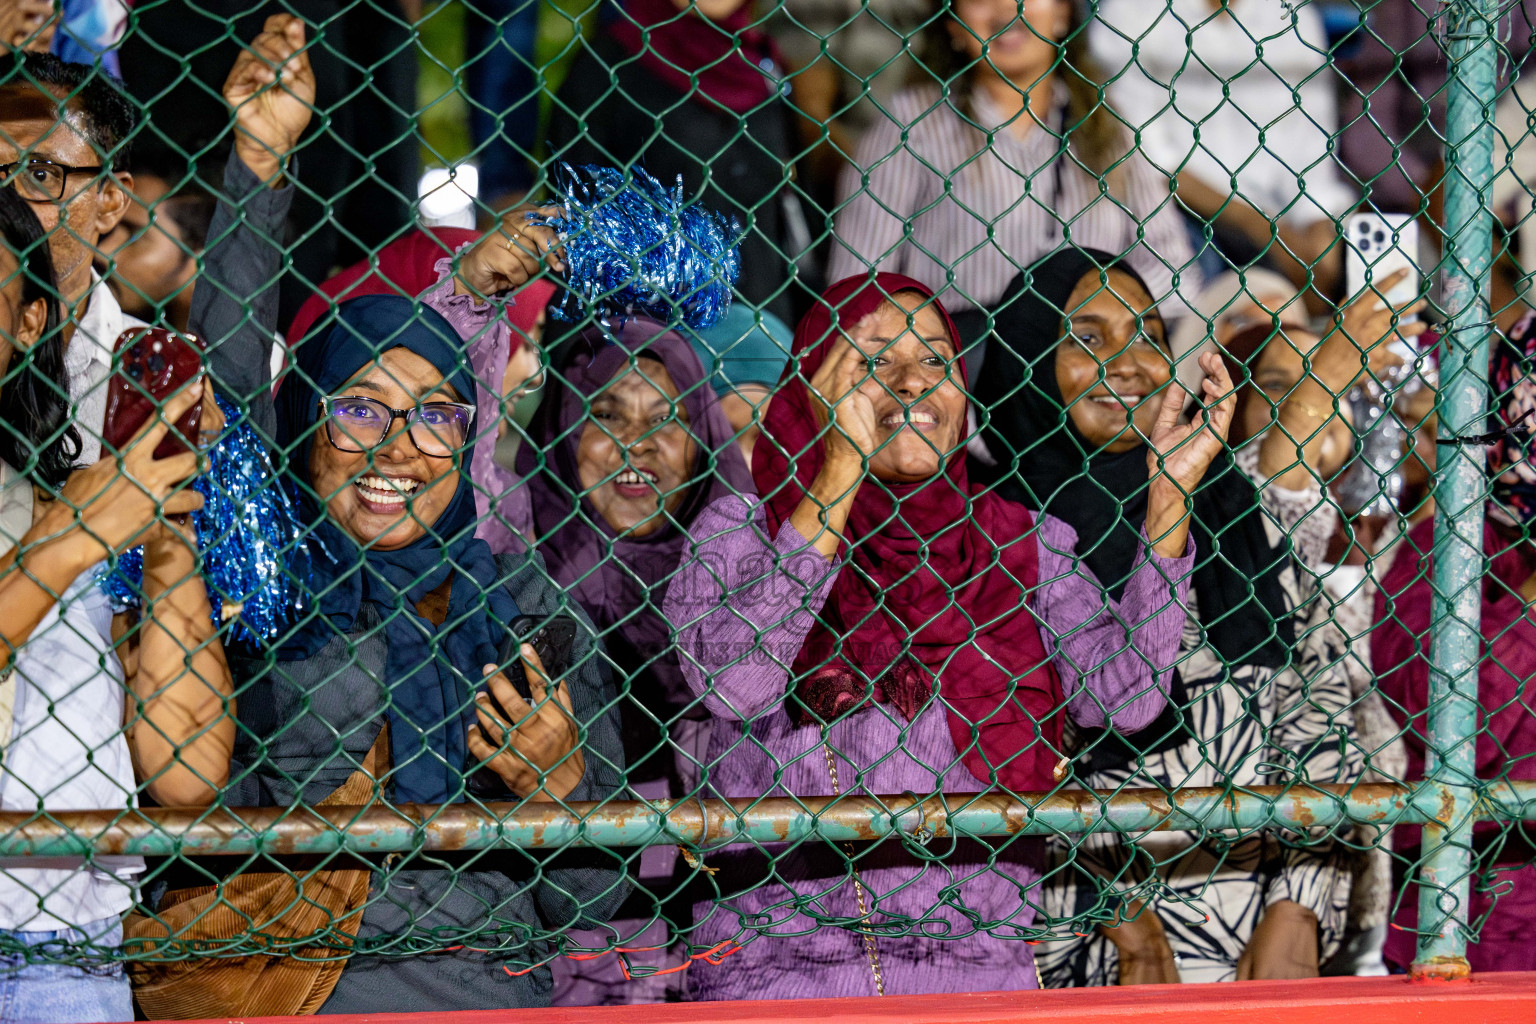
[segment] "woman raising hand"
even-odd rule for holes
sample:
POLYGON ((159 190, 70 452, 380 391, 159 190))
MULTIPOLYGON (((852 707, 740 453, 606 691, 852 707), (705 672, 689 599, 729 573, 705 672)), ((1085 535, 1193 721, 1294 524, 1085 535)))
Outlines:
MULTIPOLYGON (((1186 612, 1181 602, 1192 555, 1185 524, 1185 492, 1201 479, 1231 419, 1230 381, 1219 362, 1208 364, 1208 416, 1193 430, 1159 418, 1147 520, 1158 544, 1143 542, 1131 577, 1117 601, 1072 560, 1076 535, 1065 523, 998 496, 968 477, 965 381, 954 326, 929 289, 907 277, 883 274, 834 284, 798 328, 791 365, 771 403, 753 467, 761 504, 723 496, 695 521, 695 545, 665 603, 689 686, 716 718, 707 764, 720 797, 787 793, 799 797, 1051 790, 1065 720, 1130 732, 1160 712, 1186 612)), ((699 907, 694 943, 742 943, 731 970, 696 974, 695 996, 714 999, 923 993, 1036 987, 1032 948, 1024 942, 1035 916, 1041 847, 1036 840, 963 840, 941 861, 919 861, 896 837, 851 854, 833 843, 735 850, 711 858, 721 890, 743 895, 699 907)))

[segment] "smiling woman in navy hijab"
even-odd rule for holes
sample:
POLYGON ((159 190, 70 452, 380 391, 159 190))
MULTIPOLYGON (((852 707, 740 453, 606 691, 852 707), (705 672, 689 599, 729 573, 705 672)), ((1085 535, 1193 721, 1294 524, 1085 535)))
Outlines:
MULTIPOLYGON (((335 319, 301 342, 276 398, 277 440, 308 524, 307 613, 269 658, 240 665, 242 739, 227 805, 317 803, 342 787, 371 754, 376 795, 396 803, 462 802, 470 789, 485 799, 600 800, 618 789, 624 765, 606 660, 585 615, 548 580, 538 555, 496 556, 476 538, 473 486, 466 471, 476 388, 455 329, 437 313, 399 296, 369 296, 341 304, 335 319), (514 660, 513 619, 570 614, 582 624, 568 671, 530 711, 502 674, 484 670, 514 660), (484 694, 488 688, 522 725, 505 732, 484 694)), ((319 1009, 322 1014, 546 1006, 551 982, 547 966, 512 976, 550 957, 546 944, 525 936, 604 921, 624 895, 616 859, 598 854, 582 863, 530 852, 502 851, 483 856, 444 854, 402 861, 372 875, 359 935, 378 955, 353 955, 319 1009)))

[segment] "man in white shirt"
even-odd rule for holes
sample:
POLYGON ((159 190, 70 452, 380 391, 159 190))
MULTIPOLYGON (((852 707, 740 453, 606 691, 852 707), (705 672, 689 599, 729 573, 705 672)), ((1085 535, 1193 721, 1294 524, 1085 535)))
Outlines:
POLYGON ((131 176, 111 173, 112 160, 119 159, 138 122, 137 110, 109 77, 90 66, 67 63, 50 54, 27 54, 23 73, 0 87, 0 164, 33 208, 49 237, 66 325, 66 363, 83 446, 81 462, 86 465, 98 459, 105 402, 105 381, 110 371, 113 342, 129 324, 107 287, 99 281, 92 266, 98 240, 118 223, 127 209, 131 176))
MULTIPOLYGON (((65 62, 50 54, 25 54, 19 72, 0 85, 0 170, 32 205, 49 238, 66 324, 66 364, 76 424, 82 441, 81 466, 99 459, 113 348, 121 332, 144 323, 124 313, 108 285, 92 268, 102 239, 119 223, 130 205, 131 175, 111 169, 126 164, 127 148, 140 120, 137 108, 113 79, 92 66, 65 62)), ((226 189, 237 200, 265 184, 283 199, 243 204, 247 218, 263 218, 270 237, 277 237, 293 193, 284 176, 285 163, 309 120, 314 99, 312 77, 292 90, 261 90, 265 82, 251 74, 252 69, 272 62, 265 50, 284 46, 283 32, 303 32, 289 27, 274 35, 270 27, 236 63, 224 91, 236 113, 237 133, 226 172, 226 189)), ((239 254, 229 239, 212 239, 203 260, 203 274, 226 286, 242 277, 239 254)))

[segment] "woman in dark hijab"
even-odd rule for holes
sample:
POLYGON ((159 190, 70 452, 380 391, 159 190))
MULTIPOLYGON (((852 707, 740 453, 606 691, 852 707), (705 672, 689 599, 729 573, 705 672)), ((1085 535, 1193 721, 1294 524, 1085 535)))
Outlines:
MULTIPOLYGON (((277 436, 311 530, 307 551, 308 614, 276 646, 272 656, 231 666, 242 687, 234 781, 223 802, 231 806, 459 802, 474 794, 487 799, 600 800, 618 789, 622 763, 612 689, 599 643, 573 603, 548 581, 536 555, 494 556, 475 533, 475 505, 468 470, 476 389, 458 335, 444 317, 401 296, 368 296, 343 303, 319 333, 302 341, 276 399, 277 436), (506 677, 522 671, 513 620, 573 614, 581 623, 568 668, 547 689, 530 670, 531 696, 525 703, 506 677)), ((409 857, 377 872, 369 860, 327 865, 329 885, 361 875, 361 898, 338 905, 336 930, 356 933, 366 949, 335 967, 265 995, 292 1001, 281 1012, 358 1013, 548 1005, 550 943, 526 938, 606 919, 624 893, 616 868, 588 867, 507 851, 492 858, 409 857)), ((196 929, 199 896, 191 888, 157 909, 162 920, 196 929)), ((181 979, 180 997, 161 985, 155 999, 209 997, 194 974, 181 979)), ((260 875, 227 878, 226 899, 254 888, 260 875)), ((526 644, 520 648, 527 665, 541 667, 526 644)))
MULTIPOLYGON (((1258 468, 1258 444, 1220 458, 1192 497, 1192 532, 1197 548, 1183 648, 1168 707, 1158 721, 1132 738, 1081 728, 1068 734, 1076 777, 1084 788, 1207 786, 1337 781, 1359 774, 1359 749, 1342 754, 1339 732, 1352 729, 1342 636, 1321 627, 1329 611, 1315 579, 1296 563, 1286 539, 1293 520, 1280 507, 1296 494, 1268 484, 1258 468)), ((993 314, 965 315, 962 330, 968 341, 987 339, 975 394, 991 465, 985 472, 1000 494, 1064 519, 1078 531, 1078 556, 1114 596, 1133 568, 1146 500, 1146 435, 1172 371, 1164 327, 1146 284, 1129 266, 1106 253, 1068 248, 1045 258, 1017 278, 993 314)), ((1135 898, 1157 879, 1169 897, 1115 928, 1092 929, 1042 946, 1041 971, 1047 986, 1314 975, 1337 941, 1348 897, 1348 868, 1331 844, 1212 836, 1201 842, 1181 832, 1140 837, 1134 849, 1105 833, 1053 848, 1055 856, 1082 869, 1055 872, 1046 892, 1046 912, 1062 919, 1103 908, 1110 878, 1135 898)), ((1306 509, 1323 501, 1315 491, 1306 509)))

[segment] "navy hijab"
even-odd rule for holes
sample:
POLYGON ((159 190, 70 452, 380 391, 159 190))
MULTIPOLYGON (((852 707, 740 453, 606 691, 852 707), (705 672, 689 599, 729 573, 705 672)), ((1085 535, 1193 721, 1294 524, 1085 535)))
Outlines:
POLYGON ((422 538, 405 548, 387 551, 363 549, 330 519, 308 481, 311 445, 325 444, 319 404, 391 348, 405 348, 430 362, 467 403, 475 400, 475 384, 456 331, 439 313, 398 295, 365 296, 341 304, 334 319, 295 348, 295 362, 276 396, 277 436, 298 487, 304 522, 312 524, 308 549, 314 609, 277 650, 278 661, 304 660, 353 629, 363 603, 373 604, 384 624, 394 798, 400 802, 441 803, 461 798, 468 755, 467 731, 475 721, 473 698, 484 664, 500 663, 502 644, 519 609, 500 583, 490 547, 474 537, 476 518, 473 490, 461 465, 453 498, 422 538), (436 627, 416 612, 416 603, 447 580, 454 574, 444 626, 436 627))

